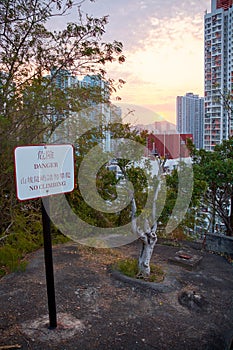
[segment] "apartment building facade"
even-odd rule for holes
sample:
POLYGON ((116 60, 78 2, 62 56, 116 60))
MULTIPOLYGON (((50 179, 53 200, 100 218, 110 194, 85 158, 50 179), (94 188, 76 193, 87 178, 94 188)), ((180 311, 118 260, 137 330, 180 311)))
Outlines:
MULTIPOLYGON (((98 102, 91 99, 86 101, 88 107, 76 112, 67 111, 65 118, 63 114, 54 114, 50 112, 54 121, 63 120, 63 125, 65 133, 68 138, 71 133, 73 136, 77 128, 77 135, 93 128, 102 128, 103 138, 101 142, 104 151, 109 153, 112 149, 112 141, 111 143, 112 135, 109 126, 111 124, 121 122, 121 109, 118 107, 113 105, 109 102, 110 98, 110 91, 108 83, 96 75, 85 75, 81 81, 77 76, 71 74, 68 70, 59 70, 53 69, 48 77, 53 80, 56 87, 64 91, 69 88, 70 89, 77 87, 84 88, 99 88, 103 101, 98 102), (68 124, 67 121, 67 117, 73 117, 68 119, 68 124), (72 127, 70 125, 72 119, 72 127)), ((53 134, 53 143, 60 137, 56 130, 53 134)))
POLYGON ((177 132, 181 134, 193 134, 193 141, 196 147, 199 149, 203 148, 203 134, 204 112, 204 98, 199 96, 192 93, 187 93, 183 96, 177 96, 176 103, 176 124, 177 132))
POLYGON ((233 93, 233 21, 233 0, 212 0, 211 5, 211 12, 205 14, 204 20, 205 32, 204 46, 205 50, 205 103, 204 126, 204 148, 207 150, 213 150, 214 146, 229 138, 233 133, 233 125, 231 109, 226 108, 224 101, 225 96, 233 93))

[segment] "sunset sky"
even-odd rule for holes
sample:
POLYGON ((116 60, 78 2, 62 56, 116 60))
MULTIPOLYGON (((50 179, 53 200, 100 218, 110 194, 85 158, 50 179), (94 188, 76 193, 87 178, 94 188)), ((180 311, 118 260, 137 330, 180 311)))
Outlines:
MULTIPOLYGON (((148 108, 169 121, 175 122, 176 114, 176 96, 191 92, 203 96, 204 72, 204 39, 203 26, 205 10, 210 11, 211 0, 112 0, 95 0, 95 2, 85 1, 82 6, 83 11, 95 16, 109 15, 109 23, 106 28, 105 40, 117 40, 123 42, 126 61, 123 65, 111 65, 108 70, 110 77, 126 79, 126 84, 118 93, 122 99, 122 103, 142 106, 148 108)), ((152 113, 148 113, 151 115, 138 122, 151 123, 157 117, 152 113)), ((71 19, 75 21, 75 14, 71 14, 71 19)))

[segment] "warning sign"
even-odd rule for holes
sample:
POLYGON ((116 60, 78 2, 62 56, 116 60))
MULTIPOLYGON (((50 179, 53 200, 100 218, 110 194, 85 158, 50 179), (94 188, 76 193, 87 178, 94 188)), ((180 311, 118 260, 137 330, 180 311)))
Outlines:
POLYGON ((14 151, 16 187, 17 197, 20 200, 24 200, 42 197, 62 193, 71 192, 74 188, 74 150, 72 145, 68 144, 63 144, 59 145, 46 145, 24 146, 16 147, 14 151))

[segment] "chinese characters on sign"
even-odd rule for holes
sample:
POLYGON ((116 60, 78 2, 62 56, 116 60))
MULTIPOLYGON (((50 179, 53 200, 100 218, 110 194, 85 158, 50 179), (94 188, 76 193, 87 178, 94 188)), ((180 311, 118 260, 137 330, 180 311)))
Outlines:
POLYGON ((74 153, 72 145, 39 145, 35 146, 28 146, 16 147, 14 152, 15 160, 15 166, 16 184, 17 196, 19 200, 23 200, 47 196, 55 194, 71 192, 74 188, 74 153))

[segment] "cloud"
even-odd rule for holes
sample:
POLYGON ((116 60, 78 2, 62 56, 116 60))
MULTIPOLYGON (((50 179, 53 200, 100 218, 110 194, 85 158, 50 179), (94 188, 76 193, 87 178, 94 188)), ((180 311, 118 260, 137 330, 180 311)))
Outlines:
MULTIPOLYGON (((117 40, 122 42, 126 51, 136 51, 138 47, 149 43, 149 39, 153 43, 156 41, 161 44, 164 38, 168 38, 172 41, 185 30, 191 32, 194 38, 201 40, 203 35, 203 21, 204 11, 210 7, 211 0, 159 0, 96 0, 93 3, 87 0, 82 3, 81 9, 84 14, 87 13, 96 17, 101 17, 105 15, 109 15, 109 23, 106 28, 105 40, 110 41, 117 40)), ((54 18, 53 23, 56 27, 64 26, 66 22, 77 21, 77 8, 70 9, 70 14, 61 19, 54 18)))
MULTIPOLYGON (((109 15, 109 23, 106 28, 105 41, 117 40, 122 42, 124 47, 123 53, 126 57, 126 62, 122 65, 112 64, 106 67, 110 76, 115 79, 122 78, 127 82, 120 92, 116 93, 122 97, 122 102, 151 106, 160 113, 164 112, 166 117, 174 120, 175 112, 175 99, 177 95, 182 95, 189 91, 202 95, 203 81, 203 34, 204 14, 205 10, 210 10, 211 0, 112 0, 96 0, 92 2, 86 0, 81 8, 84 13, 98 17, 109 15)), ((77 14, 73 8, 69 15, 62 21, 77 21, 77 14)))
MULTIPOLYGON (((85 2, 82 7, 84 11, 97 16, 100 16, 109 14, 109 24, 107 28, 107 33, 106 38, 122 41, 127 51, 128 50, 137 49, 137 46, 145 41, 153 33, 155 38, 159 38, 164 32, 164 25, 167 29, 172 22, 180 22, 182 27, 184 22, 192 28, 194 35, 201 37, 199 33, 203 21, 204 11, 210 7, 210 0, 187 1, 181 0, 117 0, 97 0, 93 3, 85 2)), ((172 26, 169 34, 171 36, 172 26)))

